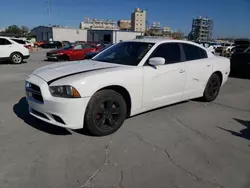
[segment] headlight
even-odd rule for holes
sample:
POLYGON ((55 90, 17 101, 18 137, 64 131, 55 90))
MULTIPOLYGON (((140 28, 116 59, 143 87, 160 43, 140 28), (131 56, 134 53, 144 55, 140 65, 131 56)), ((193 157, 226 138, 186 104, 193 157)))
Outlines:
POLYGON ((79 98, 81 97, 79 93, 75 88, 71 86, 66 85, 64 86, 50 86, 49 88, 51 95, 55 97, 70 98, 79 98))

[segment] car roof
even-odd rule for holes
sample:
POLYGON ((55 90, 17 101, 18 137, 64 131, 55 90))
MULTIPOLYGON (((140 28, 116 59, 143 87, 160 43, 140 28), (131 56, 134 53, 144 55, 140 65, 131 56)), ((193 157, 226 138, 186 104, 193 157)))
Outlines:
MULTIPOLYGON (((153 43, 157 44, 166 43, 181 43, 190 44, 201 48, 207 51, 207 49, 199 44, 195 43, 195 42, 183 40, 169 39, 153 38, 145 38, 141 39, 135 39, 129 42, 136 42, 134 41, 139 42, 153 43)), ((126 42, 125 40, 124 42, 126 42)))
POLYGON ((0 38, 9 39, 10 39, 10 37, 0 36, 0 38))
POLYGON ((135 39, 131 41, 141 42, 145 42, 158 44, 163 43, 170 43, 174 42, 181 43, 191 44, 193 45, 200 46, 200 45, 194 42, 183 40, 169 39, 153 38, 145 38, 141 39, 135 39))

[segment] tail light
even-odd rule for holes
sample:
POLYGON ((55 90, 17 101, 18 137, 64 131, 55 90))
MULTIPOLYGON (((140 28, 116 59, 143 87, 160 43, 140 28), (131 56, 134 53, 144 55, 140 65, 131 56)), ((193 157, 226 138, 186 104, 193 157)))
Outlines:
POLYGON ((28 45, 24 45, 25 48, 29 49, 29 46, 28 45))

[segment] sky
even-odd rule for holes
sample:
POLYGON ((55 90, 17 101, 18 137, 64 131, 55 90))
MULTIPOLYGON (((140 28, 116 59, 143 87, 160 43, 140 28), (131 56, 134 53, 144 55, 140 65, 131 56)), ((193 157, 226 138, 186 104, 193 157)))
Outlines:
POLYGON ((130 19, 132 12, 138 7, 147 11, 147 20, 150 25, 154 21, 159 21, 162 27, 167 26, 174 30, 179 30, 183 32, 187 35, 191 30, 192 19, 198 16, 206 16, 214 21, 213 37, 223 36, 246 37, 250 37, 250 0, 168 0, 86 0, 51 0, 51 14, 50 18, 47 9, 47 0, 1 0, 0 23, 0 28, 5 28, 12 24, 21 25, 25 25, 31 28, 41 25, 55 24, 78 28, 81 21, 83 21, 85 17, 100 19, 108 19, 116 21, 123 19, 130 19))

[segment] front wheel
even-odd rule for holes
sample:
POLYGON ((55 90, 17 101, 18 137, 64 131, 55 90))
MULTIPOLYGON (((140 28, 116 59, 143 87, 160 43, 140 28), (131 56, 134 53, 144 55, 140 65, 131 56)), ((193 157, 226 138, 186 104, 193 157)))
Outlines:
POLYGON ((214 101, 217 97, 219 93, 221 85, 221 81, 220 77, 216 74, 212 74, 207 83, 202 99, 207 102, 209 102, 214 101))
POLYGON ((85 115, 85 123, 84 125, 90 133, 96 136, 103 136, 111 134, 117 131, 122 125, 127 115, 127 107, 124 99, 120 94, 115 91, 111 90, 101 90, 93 95, 88 104, 85 115))
POLYGON ((19 64, 23 62, 23 58, 22 54, 18 53, 13 53, 12 55, 11 53, 10 60, 13 64, 19 64))

